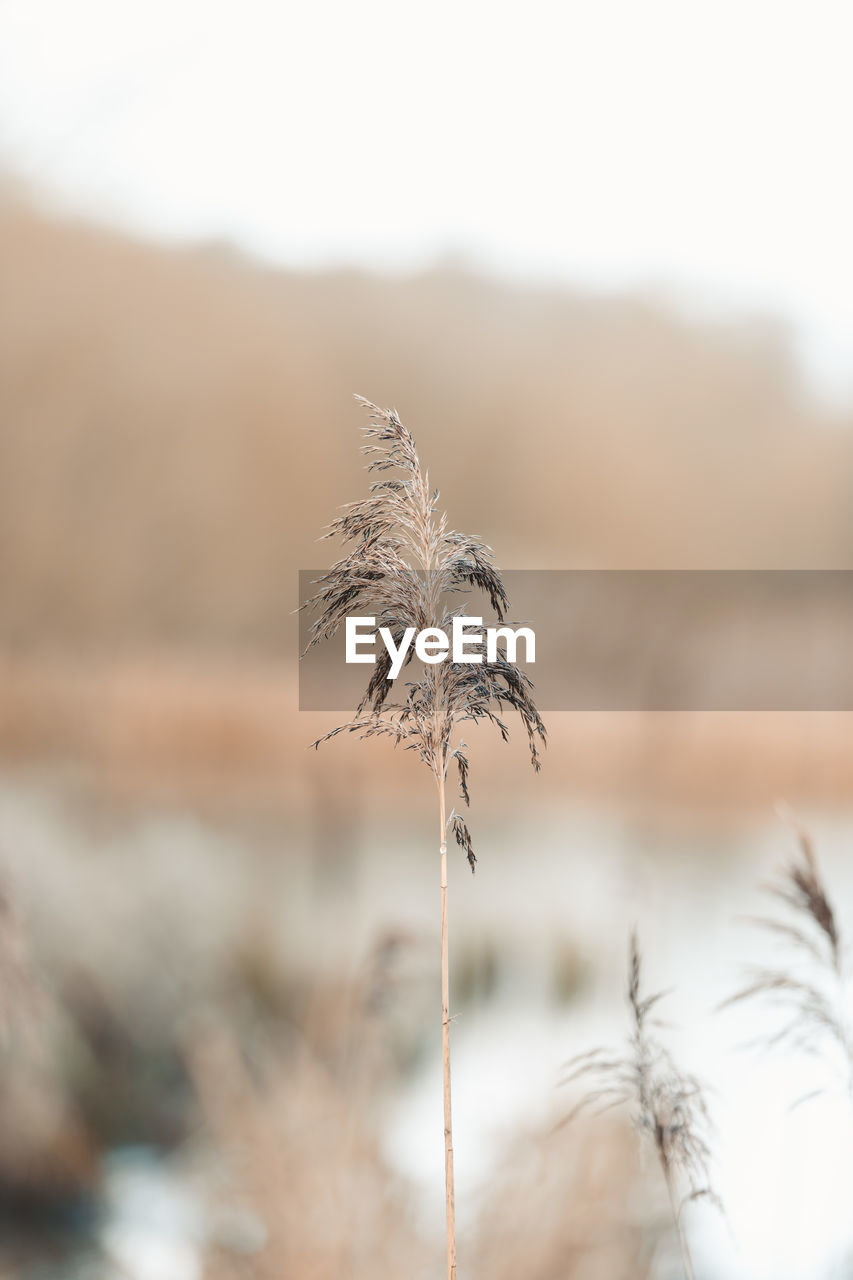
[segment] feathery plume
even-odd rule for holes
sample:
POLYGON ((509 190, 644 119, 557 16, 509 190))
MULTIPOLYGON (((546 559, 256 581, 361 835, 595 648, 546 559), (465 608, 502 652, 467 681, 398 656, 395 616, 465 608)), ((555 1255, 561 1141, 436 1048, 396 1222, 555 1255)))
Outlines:
MULTIPOLYGON (((376 632, 387 627, 397 647, 409 628, 450 630, 454 619, 465 615, 457 595, 475 589, 486 595, 500 622, 505 618, 509 601, 491 550, 481 539, 448 528, 446 515, 437 513, 438 494, 421 465, 412 436, 393 409, 382 409, 356 396, 370 414, 363 450, 369 459, 367 470, 378 475, 365 498, 349 504, 330 526, 325 537, 338 537, 350 549, 317 581, 318 593, 306 604, 317 612, 310 629, 309 648, 334 636, 349 616, 374 617, 376 632)), ((457 728, 466 721, 491 722, 505 741, 509 736, 506 713, 517 713, 525 730, 532 764, 538 772, 546 734, 528 676, 500 650, 490 656, 485 641, 466 641, 467 653, 481 657, 481 662, 425 664, 423 674, 407 683, 405 697, 393 697, 389 649, 381 650, 354 718, 315 741, 314 747, 346 731, 364 738, 381 735, 416 752, 435 777, 439 802, 441 879, 442 1026, 448 1278, 455 1280, 456 1268, 449 1040, 449 982, 446 905, 448 828, 464 852, 473 873, 477 862, 468 825, 455 811, 446 816, 445 786, 450 763, 456 761, 461 798, 469 805, 469 763, 465 742, 451 743, 457 728)))
POLYGON ((563 1085, 589 1079, 592 1085, 562 1123, 591 1108, 598 1113, 623 1105, 631 1105, 636 1130, 655 1149, 666 1185, 686 1276, 693 1280, 694 1270, 681 1216, 685 1204, 703 1196, 719 1203, 709 1183, 708 1165, 710 1154, 706 1136, 710 1121, 702 1086, 697 1078, 681 1071, 666 1048, 654 1037, 650 1015, 667 992, 643 995, 641 987, 641 955, 636 933, 630 937, 627 997, 632 1022, 627 1054, 596 1049, 567 1061, 563 1085))

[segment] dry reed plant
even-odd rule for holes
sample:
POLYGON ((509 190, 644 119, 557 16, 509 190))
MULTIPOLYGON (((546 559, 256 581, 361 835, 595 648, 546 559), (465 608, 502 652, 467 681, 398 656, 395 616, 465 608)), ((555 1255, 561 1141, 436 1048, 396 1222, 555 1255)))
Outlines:
MULTIPOLYGON (((376 628, 388 627, 398 646, 407 629, 451 628, 453 619, 464 615, 464 605, 446 602, 471 587, 485 593, 500 622, 509 604, 491 549, 479 539, 448 529, 446 515, 437 513, 438 490, 432 491, 427 473, 422 469, 413 438, 394 410, 383 410, 357 396, 370 415, 364 452, 370 459, 367 469, 382 477, 373 483, 368 497, 348 505, 324 536, 337 536, 353 548, 319 579, 319 591, 308 604, 319 612, 311 628, 309 647, 335 635, 349 615, 376 617, 376 628)), ((449 830, 474 870, 476 859, 467 823, 455 810, 447 815, 446 785, 449 768, 455 761, 462 800, 469 804, 469 762, 464 741, 452 741, 462 722, 490 721, 506 741, 509 731, 503 716, 507 710, 517 712, 525 729, 534 768, 540 769, 539 748, 545 741, 545 728, 533 699, 531 682, 522 670, 500 652, 490 661, 484 648, 471 643, 467 650, 483 659, 478 663, 454 663, 449 660, 426 666, 421 677, 410 682, 404 697, 393 700, 388 651, 379 656, 354 719, 321 737, 315 745, 346 731, 366 738, 381 734, 417 753, 435 778, 438 795, 440 842, 442 1015, 447 1250, 449 1280, 455 1280, 456 1265, 449 1031, 449 979, 447 933, 447 839, 449 830)))
POLYGON ((8 892, 0 885, 0 1119, 4 1138, 0 1151, 0 1234, 17 1221, 16 1205, 27 1204, 32 1222, 50 1218, 51 1209, 66 1198, 69 1202, 92 1189, 96 1176, 96 1152, 94 1138, 75 1104, 63 1068, 60 1049, 65 1014, 41 981, 17 907, 8 892))
POLYGON ((558 1130, 534 1129, 516 1134, 495 1165, 495 1174, 485 1189, 476 1238, 476 1276, 490 1280, 649 1280, 658 1239, 657 1230, 643 1221, 645 1207, 633 1134, 623 1122, 580 1122, 569 1131, 565 1126, 558 1130))
POLYGON ((18 914, 11 899, 0 883, 0 1051, 7 1047, 14 1030, 31 1032, 33 1023, 44 1011, 45 997, 34 976, 18 914))
POLYGON ((319 1280, 393 1280, 398 1276, 424 1274, 429 1260, 415 1225, 408 1191, 387 1167, 366 1118, 362 1093, 351 1089, 305 1044, 288 1055, 277 1044, 256 1039, 250 1061, 240 1050, 232 1033, 221 1021, 196 1021, 185 1037, 185 1057, 199 1099, 207 1133, 213 1138, 220 1161, 207 1163, 204 1192, 212 1208, 204 1261, 207 1280, 284 1280, 285 1276, 319 1280))
POLYGON ((695 1274, 682 1218, 685 1204, 704 1196, 716 1201, 708 1176, 709 1149, 706 1138, 709 1117, 702 1086, 696 1078, 681 1071, 666 1048, 654 1036, 651 1028, 659 1024, 649 1016, 667 992, 644 996, 641 990, 641 956, 635 932, 629 944, 629 973, 627 994, 632 1026, 626 1055, 599 1048, 573 1058, 565 1064, 564 1084, 590 1079, 594 1082, 563 1123, 571 1120, 585 1109, 592 1108, 599 1112, 625 1104, 632 1104, 635 1129, 654 1147, 663 1174, 687 1280, 692 1280, 695 1274))
MULTIPOLYGON (((812 841, 807 833, 789 814, 797 839, 797 852, 778 878, 763 887, 766 894, 785 908, 785 916, 773 915, 750 917, 750 922, 789 946, 789 962, 781 966, 748 968, 744 985, 719 1006, 723 1009, 756 998, 766 999, 782 1016, 782 1025, 753 1043, 765 1049, 785 1047, 815 1056, 835 1065, 849 1097, 853 1098, 853 1045, 848 1015, 850 974, 837 917, 819 868, 812 841)), ((795 1106, 825 1092, 819 1086, 796 1100, 795 1106)))

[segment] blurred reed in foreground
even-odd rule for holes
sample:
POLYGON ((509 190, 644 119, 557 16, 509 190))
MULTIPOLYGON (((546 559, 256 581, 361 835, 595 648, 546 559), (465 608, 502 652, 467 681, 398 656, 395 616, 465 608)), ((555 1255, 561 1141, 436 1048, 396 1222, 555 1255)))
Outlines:
POLYGON ((654 1021, 650 1016, 666 992, 644 995, 641 990, 641 955, 635 932, 630 939, 627 995, 632 1025, 627 1054, 620 1055, 604 1049, 594 1049, 567 1061, 564 1085, 591 1078, 593 1084, 568 1115, 569 1121, 589 1106, 601 1111, 627 1104, 632 1107, 636 1129, 654 1147, 664 1179, 687 1280, 693 1280, 695 1273, 682 1217, 685 1204, 701 1197, 716 1199, 708 1181, 709 1148, 706 1142, 709 1118, 702 1085, 694 1076, 684 1073, 652 1032, 654 1021))

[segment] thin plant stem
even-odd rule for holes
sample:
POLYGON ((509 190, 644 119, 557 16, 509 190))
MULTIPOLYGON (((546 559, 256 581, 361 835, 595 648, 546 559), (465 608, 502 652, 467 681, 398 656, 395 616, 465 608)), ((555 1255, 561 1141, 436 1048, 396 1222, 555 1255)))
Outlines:
POLYGON ((444 1115, 446 1214, 448 1274, 448 1280, 456 1280, 454 1177, 452 1128, 450 1057, 449 972, 447 917, 447 854, 445 780, 443 770, 438 779, 441 841, 440 846, 441 894, 441 957, 442 979, 442 1048, 444 1115))
POLYGON ((695 1273, 693 1268, 692 1259, 681 1219, 681 1214, 677 1196, 673 1182, 672 1172, 665 1159, 661 1157, 660 1161, 666 1184, 673 1218, 685 1273, 685 1280, 695 1280, 695 1273))

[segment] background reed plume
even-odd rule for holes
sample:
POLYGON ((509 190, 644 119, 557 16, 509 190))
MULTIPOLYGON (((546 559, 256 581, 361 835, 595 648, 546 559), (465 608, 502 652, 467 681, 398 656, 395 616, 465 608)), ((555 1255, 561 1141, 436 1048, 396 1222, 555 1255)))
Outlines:
MULTIPOLYGON (((366 469, 380 474, 366 498, 348 505, 329 527, 326 537, 338 536, 353 548, 319 579, 319 591, 308 604, 318 610, 310 632, 309 647, 335 635, 348 615, 375 617, 375 628, 387 627, 398 646, 407 628, 450 630, 453 619, 466 613, 458 594, 476 589, 485 594, 499 621, 504 621, 508 599, 490 548, 478 538, 448 528, 446 516, 436 511, 438 496, 422 469, 413 438, 394 410, 382 409, 357 396, 370 415, 363 452, 371 459, 366 469)), ((470 643, 466 652, 481 657, 478 663, 454 663, 448 660, 424 667, 422 676, 407 683, 405 697, 393 700, 389 653, 382 647, 355 718, 328 733, 314 745, 347 731, 366 737, 382 734, 416 752, 432 773, 438 790, 440 835, 443 1068, 448 1280, 454 1280, 456 1269, 449 1038, 449 980, 446 905, 448 828, 474 871, 476 860, 468 825, 460 814, 446 811, 446 784, 449 767, 455 761, 462 800, 469 805, 467 744, 452 738, 463 721, 490 721, 506 741, 509 732, 504 713, 516 711, 525 727, 533 768, 540 768, 539 749, 547 739, 527 675, 500 652, 490 661, 484 644, 470 643)))
POLYGON ((632 1024, 627 1053, 621 1054, 598 1048, 567 1061, 564 1085, 589 1078, 592 1085, 566 1118, 565 1124, 590 1106, 600 1112, 624 1104, 631 1104, 637 1131, 654 1146, 664 1177, 686 1276, 693 1280, 694 1270, 681 1214, 686 1202, 706 1196, 717 1202, 708 1177, 709 1148, 706 1139, 709 1117, 702 1087, 698 1079, 681 1071, 666 1048, 653 1036, 651 1014, 666 992, 644 996, 641 991, 641 957, 636 934, 632 933, 629 946, 629 970, 627 996, 632 1024))
MULTIPOLYGON (((724 1008, 758 997, 768 1001, 781 1015, 781 1025, 755 1043, 764 1048, 788 1047, 817 1057, 836 1068, 849 1097, 853 1098, 853 1048, 848 1015, 850 974, 837 915, 819 869, 810 835, 788 814, 797 838, 797 852, 776 880, 764 886, 765 893, 784 908, 784 913, 749 918, 750 922, 788 945, 788 962, 783 965, 748 968, 745 984, 719 1007, 724 1008)), ((824 1092, 819 1086, 796 1100, 796 1106, 824 1092)))

